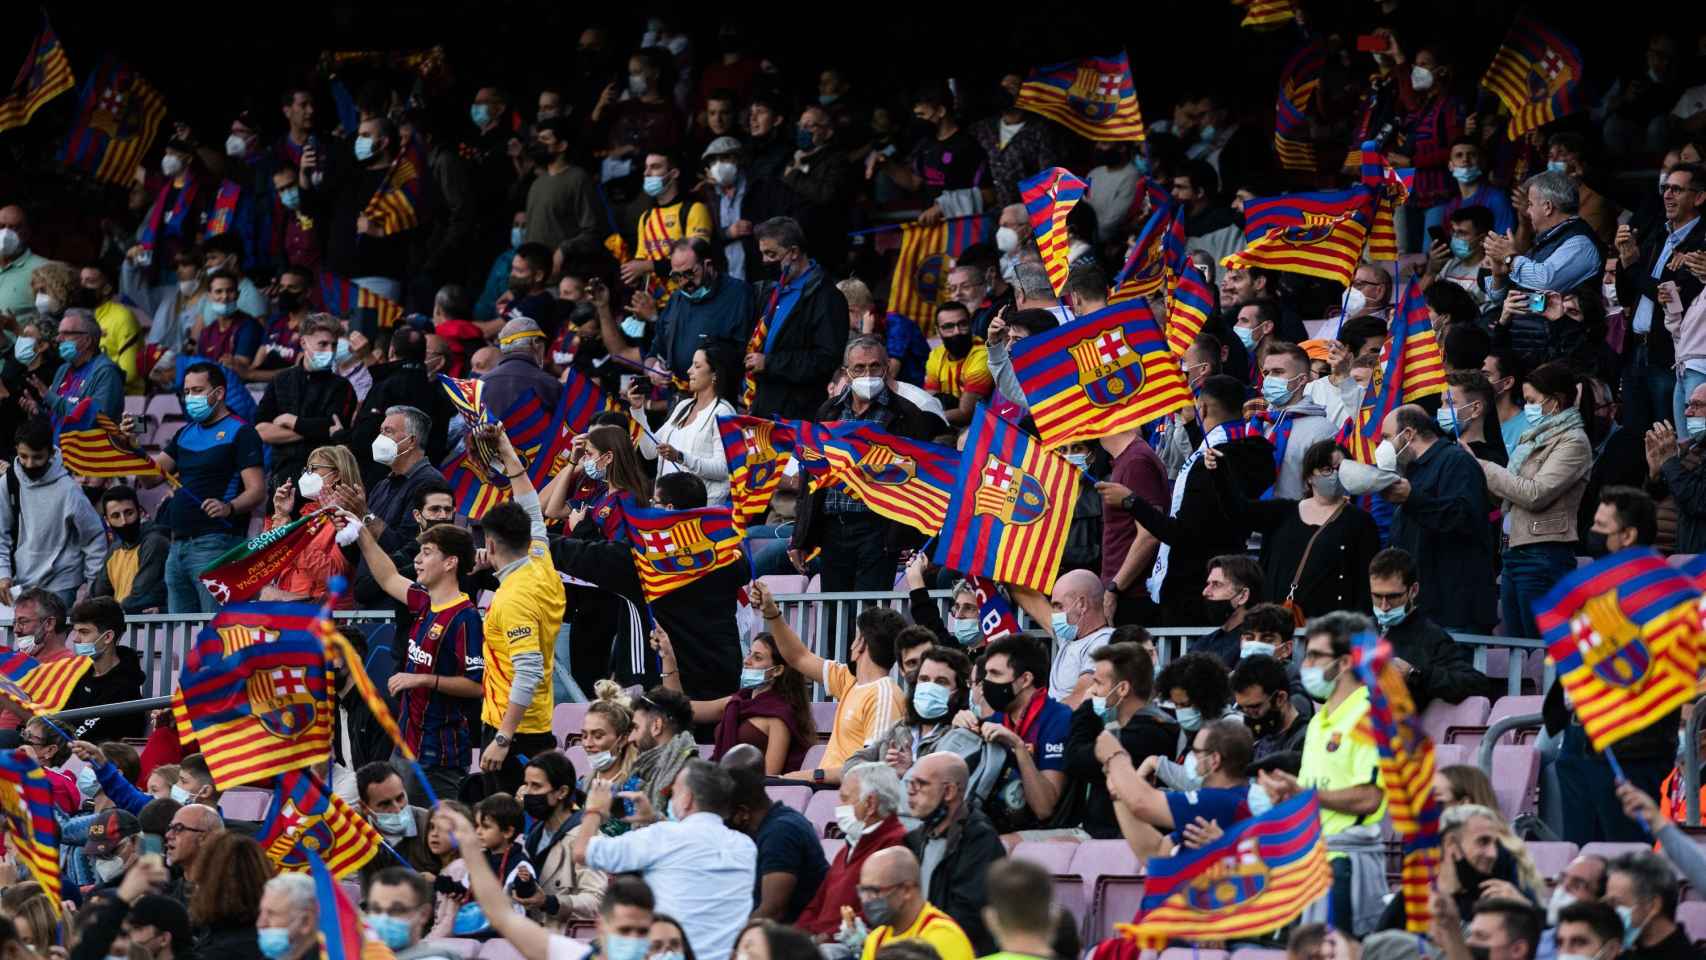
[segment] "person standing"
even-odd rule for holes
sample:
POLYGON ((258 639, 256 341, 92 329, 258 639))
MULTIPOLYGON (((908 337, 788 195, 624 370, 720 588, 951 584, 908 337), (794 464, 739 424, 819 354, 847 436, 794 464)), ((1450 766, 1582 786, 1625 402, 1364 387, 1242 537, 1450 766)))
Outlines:
POLYGON ((776 280, 762 283, 753 291, 761 312, 745 354, 747 385, 745 393, 751 415, 766 418, 810 418, 821 403, 845 349, 850 330, 846 300, 819 264, 807 257, 805 233, 795 220, 778 216, 755 227, 759 254, 767 269, 776 269, 776 280))
POLYGON ((101 574, 106 554, 106 540, 102 522, 77 481, 65 467, 54 444, 51 427, 46 419, 35 419, 24 424, 15 436, 16 456, 1 483, 0 500, 0 602, 10 604, 19 591, 32 587, 51 591, 69 608, 84 583, 93 583, 101 574))
POLYGON ((1699 226, 1700 211, 1706 200, 1706 167, 1681 162, 1665 173, 1659 188, 1665 214, 1662 232, 1656 229, 1644 237, 1628 224, 1618 226, 1615 242, 1619 268, 1616 272, 1616 297, 1630 317, 1630 336, 1625 339, 1622 360, 1622 386, 1624 426, 1643 432, 1670 411, 1679 427, 1684 424, 1681 408, 1692 387, 1706 381, 1706 365, 1697 356, 1678 376, 1676 340, 1665 323, 1661 289, 1667 283, 1676 285, 1681 305, 1691 303, 1704 288, 1701 280, 1683 265, 1706 248, 1706 233, 1699 226))

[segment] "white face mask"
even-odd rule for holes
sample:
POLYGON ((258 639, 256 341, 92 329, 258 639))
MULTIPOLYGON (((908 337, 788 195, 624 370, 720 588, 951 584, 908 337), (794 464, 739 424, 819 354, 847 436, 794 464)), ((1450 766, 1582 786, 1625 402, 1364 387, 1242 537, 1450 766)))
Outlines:
POLYGON ((851 805, 841 804, 836 806, 834 811, 836 823, 847 839, 849 844, 855 844, 865 829, 865 825, 855 812, 855 807, 851 805))
POLYGON ((1009 227, 999 227, 996 236, 996 243, 999 250, 1004 254, 1011 254, 1019 248, 1020 240, 1017 231, 1009 227))
POLYGON ((163 175, 167 177, 175 177, 183 171, 184 163, 181 157, 168 152, 162 159, 161 168, 163 175))
POLYGON ((1343 305, 1344 319, 1352 319, 1360 315, 1367 305, 1367 298, 1360 290, 1353 286, 1347 292, 1343 305))
POLYGON ((180 295, 187 297, 193 295, 199 287, 199 279, 177 280, 177 287, 180 295))
POLYGON ((1567 892, 1563 886, 1558 886, 1553 892, 1547 906, 1547 918, 1548 926, 1556 926, 1558 922, 1558 915, 1561 910, 1577 902, 1577 898, 1567 892))
POLYGON ((1432 88, 1435 78, 1433 72, 1427 68, 1418 65, 1412 67, 1411 80, 1413 89, 1420 91, 1425 91, 1432 88))
POLYGON ((862 399, 869 400, 875 397, 884 387, 886 381, 881 377, 858 377, 852 379, 851 386, 854 394, 862 399))
POLYGON ((298 477, 297 489, 302 496, 308 499, 317 499, 324 489, 324 479, 318 474, 312 471, 305 471, 298 477))
POLYGON ((57 299, 44 292, 37 292, 34 302, 36 310, 40 313, 47 314, 55 314, 59 313, 61 306, 57 299))
POLYGON ((600 772, 610 767, 615 762, 615 755, 610 751, 586 754, 591 771, 600 772))
POLYGON ((228 157, 241 157, 247 152, 247 139, 237 133, 232 133, 225 142, 225 150, 228 157))
POLYGON ((9 258, 17 254, 22 248, 21 236, 13 229, 8 227, 0 229, 0 256, 9 258))
POLYGON ((389 465, 394 462, 399 454, 399 446, 397 442, 384 434, 380 434, 373 440, 371 450, 374 461, 382 465, 389 465))
POLYGON ((732 186, 736 182, 738 175, 738 167, 735 163, 727 161, 719 161, 710 165, 710 174, 717 184, 724 187, 732 186))

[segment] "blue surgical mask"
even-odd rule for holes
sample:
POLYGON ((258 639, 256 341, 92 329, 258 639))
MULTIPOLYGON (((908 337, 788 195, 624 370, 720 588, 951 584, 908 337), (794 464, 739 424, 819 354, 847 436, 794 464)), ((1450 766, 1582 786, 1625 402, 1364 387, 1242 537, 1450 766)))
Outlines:
POLYGON ((1443 432, 1454 436, 1460 427, 1454 408, 1442 406, 1436 414, 1436 421, 1443 432))
POLYGON ((1213 141, 1218 132, 1216 127, 1212 125, 1206 125, 1201 128, 1200 137, 1201 141, 1205 143, 1213 141))
POLYGON ((453 922, 452 935, 458 937, 464 937, 481 932, 489 928, 489 922, 478 903, 470 901, 458 908, 453 922))
POLYGON ((1087 469, 1090 457, 1088 453, 1069 453, 1065 455, 1065 459, 1074 466, 1081 470, 1087 469))
POLYGON ((766 668, 742 668, 740 682, 740 689, 749 689, 754 688, 766 682, 769 678, 769 672, 766 668))
POLYGON ((1449 247, 1453 255, 1459 259, 1467 258, 1473 250, 1473 246, 1468 240, 1454 236, 1449 239, 1449 247))
POLYGON ((1315 667, 1305 666, 1300 669, 1299 673, 1300 681, 1306 692, 1312 699, 1318 702, 1325 702, 1332 694, 1336 681, 1326 679, 1326 667, 1315 667))
POLYGON ((1190 781, 1199 782, 1203 779, 1198 767, 1197 756, 1196 750, 1191 750, 1187 754, 1182 766, 1185 777, 1190 781))
POLYGON ((257 945, 262 954, 270 960, 280 960, 288 954, 290 949, 290 937, 288 928, 278 927, 266 927, 257 929, 257 945))
POLYGON ((512 227, 510 231, 510 244, 512 248, 518 248, 525 242, 525 227, 512 227))
POLYGON ((20 363, 27 364, 31 363, 36 359, 39 341, 33 337, 20 337, 14 342, 14 356, 20 363))
POLYGON ((351 343, 348 338, 340 338, 336 344, 334 356, 334 363, 340 366, 349 362, 353 355, 351 343))
POLYGON ((815 147, 813 136, 810 131, 803 129, 796 130, 796 145, 799 150, 811 150, 815 147))
POLYGON ((583 460, 581 465, 583 474, 590 480, 595 481, 600 481, 605 477, 605 473, 603 469, 596 459, 590 457, 583 460))
POLYGON ((1097 717, 1104 725, 1116 722, 1118 717, 1118 705, 1110 705, 1105 696, 1092 696, 1091 700, 1092 710, 1097 717))
POLYGON ((380 832, 394 836, 406 834, 413 823, 413 818, 408 810, 392 812, 375 812, 373 816, 374 824, 380 832))
POLYGON ((1252 783, 1249 787, 1247 795, 1247 803, 1252 816, 1260 816, 1272 809, 1273 805, 1271 798, 1266 791, 1260 784, 1252 783))
POLYGON ((330 370, 333 365, 335 355, 333 351, 316 351, 308 354, 308 369, 318 371, 330 370))
POLYGON ((170 795, 173 800, 181 806, 190 804, 193 800, 192 794, 181 786, 174 783, 170 788, 170 795))
POLYGON ((1382 632, 1388 631, 1393 627, 1402 622, 1407 615, 1407 604, 1400 604, 1390 609, 1375 608, 1373 612, 1377 625, 1382 632))
POLYGON ((628 316, 623 319, 620 324, 622 332, 631 339, 636 340, 643 338, 646 330, 646 325, 644 321, 634 316, 628 316))
POLYGON ((1459 183, 1472 183, 1480 179, 1481 175, 1481 170, 1476 166, 1470 166, 1466 167, 1455 167, 1451 168, 1452 175, 1459 183))
POLYGON ((643 178, 643 183, 642 187, 645 193, 654 198, 660 196, 665 190, 666 178, 662 176, 652 176, 648 175, 643 178))
MULTIPOLYGON (((99 792, 99 782, 93 767, 85 766, 77 772, 76 779, 79 794, 86 800, 93 799, 99 792)), ((79 651, 80 655, 91 655, 93 654, 83 654, 79 651)))
POLYGON ((225 316, 232 312, 234 304, 227 302, 219 302, 208 300, 205 308, 206 312, 210 317, 217 318, 225 316))
POLYGON ((281 205, 287 209, 292 210, 298 210, 300 203, 300 189, 296 186, 291 186, 279 191, 278 198, 281 205))
POLYGON ((478 127, 483 127, 490 123, 491 118, 489 105, 481 103, 476 103, 471 106, 470 113, 470 117, 473 123, 478 127))
POLYGON ((1196 707, 1187 706, 1175 708, 1175 717, 1181 728, 1187 732, 1194 732, 1201 727, 1203 720, 1201 712, 1196 707))
POLYGON ((186 395, 184 399, 184 407, 186 415, 193 421, 199 423, 206 421, 213 411, 213 403, 207 395, 186 395))
POLYGON ((1076 625, 1069 623, 1066 614, 1062 611, 1054 611, 1051 617, 1051 630, 1058 641, 1063 644, 1071 643, 1078 637, 1078 631, 1076 625))
POLYGON ((913 705, 919 716, 927 720, 935 720, 944 716, 948 712, 950 696, 948 689, 940 684, 929 682, 921 682, 915 685, 912 695, 913 705))
POLYGON ((1247 350, 1255 348, 1256 340, 1253 329, 1248 327, 1235 325, 1233 329, 1237 337, 1247 350))
POLYGON ((1274 644, 1258 641, 1249 640, 1240 642, 1240 659, 1259 655, 1272 657, 1276 649, 1274 644))
POLYGON ((411 925, 407 920, 385 914, 368 914, 365 919, 369 927, 380 941, 393 950, 402 950, 410 945, 412 938, 411 925))
POLYGON ((682 820, 677 804, 676 799, 673 795, 668 802, 666 810, 667 819, 673 822, 678 822, 682 820))
POLYGON ((1706 417, 1685 417, 1685 428, 1690 438, 1706 434, 1706 417))
POLYGON ((364 136, 358 136, 354 142, 354 156, 359 161, 366 161, 372 158, 374 151, 374 142, 372 137, 364 136))
POLYGON ((1567 164, 1563 161, 1555 161, 1548 161, 1547 168, 1548 172, 1563 173, 1567 173, 1567 164))
POLYGON ((1614 909, 1621 920, 1624 928, 1622 939, 1623 947, 1634 947, 1639 938, 1643 925, 1635 925, 1633 919, 1633 907, 1618 905, 1614 909))
POLYGON ((650 945, 649 939, 645 938, 606 934, 603 938, 604 955, 609 960, 644 960, 650 945))
POLYGON ((96 656, 97 645, 91 641, 87 643, 73 641, 73 651, 76 656, 91 657, 96 656))
POLYGON ((978 620, 971 618, 962 619, 952 618, 951 629, 956 640, 964 646, 972 646, 982 639, 982 631, 978 620))
POLYGON ((1264 375, 1261 387, 1262 397, 1273 407, 1283 406, 1291 397, 1292 391, 1289 378, 1276 374, 1264 375))
POLYGON ((1542 403, 1526 403, 1523 409, 1525 419, 1532 425, 1540 422, 1545 416, 1542 403))
POLYGON ((78 353, 78 348, 74 341, 60 341, 57 346, 57 352, 60 358, 64 361, 71 361, 75 359, 78 353))

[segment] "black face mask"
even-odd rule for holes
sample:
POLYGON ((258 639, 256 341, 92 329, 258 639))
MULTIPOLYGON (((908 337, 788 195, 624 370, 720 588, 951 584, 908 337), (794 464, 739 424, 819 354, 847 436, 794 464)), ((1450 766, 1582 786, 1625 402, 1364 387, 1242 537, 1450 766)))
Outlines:
POLYGON ((1607 542, 1607 535, 1590 530, 1583 533, 1582 540, 1585 553, 1590 557, 1597 558, 1605 556, 1610 552, 1607 542))
POLYGON ((548 819, 555 811, 555 806, 552 804, 548 793, 523 794, 522 801, 524 812, 531 818, 542 821, 548 819))
POLYGON ((1514 863, 1508 851, 1500 845, 1491 872, 1485 874, 1473 866, 1467 857, 1457 860, 1455 865, 1460 886, 1465 890, 1478 890, 1485 881, 1496 879, 1510 881, 1515 879, 1514 863))
POLYGON ((1282 720, 1278 706, 1270 702, 1268 709, 1262 716, 1255 718, 1246 718, 1245 723, 1253 738, 1261 739, 1279 732, 1282 720))
POLYGON ((508 284, 509 291, 519 298, 525 296, 530 293, 534 285, 533 281, 530 277, 526 278, 518 277, 512 275, 509 279, 508 284))
POLYGON ((304 305, 304 295, 298 291, 287 289, 280 289, 276 296, 276 301, 280 310, 285 313, 295 313, 304 305))
POLYGON ((922 826, 927 833, 934 831, 947 817, 949 810, 949 804, 945 797, 943 801, 933 810, 921 819, 922 826))
POLYGON ((1004 714, 1012 704, 1016 695, 1013 681, 997 683, 985 679, 982 684, 983 700, 993 711, 1004 714))
POLYGON ((1004 88, 1001 88, 998 92, 996 98, 997 107, 1003 112, 1009 111, 1014 109, 1016 104, 1016 96, 1004 88))
POLYGON ((51 466, 51 462, 38 467, 21 467, 22 471, 28 479, 33 481, 42 479, 48 471, 51 466))
POLYGON ((1204 607, 1208 622, 1214 624, 1223 624, 1232 614, 1235 606, 1231 601, 1223 600, 1204 600, 1204 607))
POLYGON ((141 526, 140 522, 119 526, 115 526, 110 528, 118 541, 128 545, 134 545, 139 541, 141 526))
POLYGON ((542 144, 536 144, 529 148, 530 157, 537 164, 541 166, 547 166, 555 159, 555 153, 548 147, 542 144))
POLYGON ((967 356, 972 346, 973 337, 971 332, 942 337, 943 344, 949 355, 956 359, 962 359, 967 356))

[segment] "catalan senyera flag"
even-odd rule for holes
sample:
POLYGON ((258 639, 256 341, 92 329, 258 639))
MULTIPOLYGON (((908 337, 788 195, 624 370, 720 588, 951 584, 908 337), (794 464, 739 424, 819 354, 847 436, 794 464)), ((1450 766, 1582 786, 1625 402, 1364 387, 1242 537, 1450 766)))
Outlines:
POLYGON ((203 586, 222 604, 247 601, 286 569, 333 517, 331 511, 317 511, 283 526, 264 531, 239 543, 216 559, 198 575, 203 586))
POLYGON ((1417 278, 1412 277, 1408 282, 1372 380, 1364 391, 1355 429, 1340 436, 1355 460, 1371 464, 1380 438, 1381 425, 1389 413, 1401 405, 1444 392, 1446 384, 1443 356, 1429 320, 1426 304, 1417 278))
POLYGON ((106 183, 122 186, 129 185, 139 163, 152 147, 167 111, 164 99, 139 73, 110 55, 84 81, 71 127, 58 157, 67 167, 106 183))
POLYGON ((75 80, 63 47, 44 13, 41 28, 21 65, 10 94, 0 100, 0 132, 26 125, 40 108, 59 95, 73 88, 75 80))
POLYGON ((1701 635, 1700 586, 1684 572, 1671 567, 1651 548, 1630 548, 1601 559, 1568 575, 1534 607, 1550 659, 1595 750, 1605 750, 1691 701, 1699 669, 1701 635))
POLYGON ((319 853, 309 849, 304 855, 315 884, 319 932, 321 943, 320 960, 395 960, 392 951, 382 943, 367 937, 365 924, 360 913, 337 883, 329 866, 319 853))
POLYGON ((1308 789, 1264 814, 1224 828, 1223 837, 1201 848, 1150 860, 1139 912, 1133 924, 1116 924, 1116 931, 1146 947, 1161 948, 1171 940, 1228 941, 1252 937, 1275 930, 1298 918, 1304 909, 1327 892, 1332 882, 1316 793, 1308 789))
POLYGON ((1277 28, 1294 20, 1296 15, 1293 0, 1232 0, 1233 5, 1245 9, 1245 15, 1240 23, 1241 27, 1265 30, 1277 28))
POLYGON ((419 208, 424 191, 425 160, 416 143, 411 142, 394 158, 385 180, 361 212, 380 236, 390 236, 418 226, 420 217, 419 208))
POLYGON ((959 454, 950 448, 897 436, 869 424, 854 423, 847 431, 823 448, 831 465, 829 479, 843 483, 849 493, 867 505, 874 513, 934 536, 944 527, 959 462, 959 454))
POLYGON ((1583 63, 1578 49, 1560 34, 1524 14, 1515 19, 1502 46, 1492 60, 1479 85, 1496 95, 1510 115, 1506 136, 1513 141, 1532 130, 1578 110, 1583 102, 1582 85, 1583 63))
POLYGON ((406 314, 400 303, 361 287, 353 281, 328 271, 322 271, 320 281, 320 291, 323 305, 327 311, 341 318, 353 320, 364 310, 374 310, 378 329, 390 329, 406 314))
POLYGON ((1208 314, 1213 311, 1214 298, 1205 278, 1195 263, 1187 259, 1178 285, 1174 287, 1169 300, 1166 324, 1166 341, 1174 356, 1181 358, 1206 324, 1208 314))
POLYGON ((0 696, 32 715, 56 713, 64 708, 78 683, 91 668, 93 662, 89 657, 73 656, 47 661, 39 661, 21 652, 6 650, 0 657, 0 696))
POLYGON ((1145 142, 1144 126, 1125 51, 1110 56, 1092 56, 1033 69, 1022 85, 1015 103, 1016 108, 1039 114, 1090 140, 1113 142, 1145 142))
POLYGON ((323 761, 330 755, 332 710, 328 696, 324 644, 318 632, 323 610, 315 604, 248 603, 227 605, 198 635, 180 676, 182 703, 173 705, 194 732, 218 790, 267 779, 323 761))
POLYGON ((686 510, 644 508, 623 497, 621 507, 632 548, 635 567, 648 602, 654 601, 710 572, 740 561, 743 555, 740 532, 735 528, 730 507, 708 507, 686 510))
MULTIPOLYGON (((946 278, 954 260, 968 247, 993 236, 992 216, 986 214, 951 219, 928 225, 912 223, 903 226, 899 253, 891 280, 887 312, 909 318, 927 337, 933 332, 936 308, 948 299, 946 278)), ((762 344, 761 329, 755 329, 753 342, 762 344)), ((761 318, 760 328, 766 327, 761 318)))
POLYGON ((256 839, 270 861, 282 872, 301 872, 310 869, 309 853, 319 855, 332 876, 342 879, 365 865, 380 849, 383 838, 366 819, 335 794, 309 770, 294 770, 276 777, 266 815, 256 839))
POLYGON ((733 519, 742 533, 749 525, 762 521, 794 450, 794 432, 788 425, 750 416, 718 416, 717 424, 728 467, 733 519))
POLYGON ((1276 102, 1274 145, 1277 160, 1282 169, 1300 172, 1314 172, 1319 169, 1319 156, 1314 145, 1311 118, 1316 108, 1321 74, 1324 67, 1326 52, 1324 43, 1315 39, 1296 50, 1282 68, 1276 102))
POLYGON ((6 847, 14 851, 31 874, 28 878, 40 883, 56 916, 60 914, 61 892, 59 854, 60 837, 51 787, 43 770, 23 749, 0 752, 0 826, 4 833, 6 847))
POLYGON ((937 539, 933 557, 936 563, 972 576, 981 576, 1050 593, 1059 567, 1081 476, 1069 462, 980 404, 966 435, 947 519, 937 539))
POLYGON ((1432 920, 1430 891, 1441 860, 1440 807, 1431 787, 1436 769, 1436 751, 1424 728, 1404 679, 1391 664, 1392 651, 1390 643, 1370 632, 1356 638, 1352 653, 1353 667, 1369 692, 1370 710, 1356 735, 1374 742, 1380 755, 1381 783, 1387 798, 1387 810, 1402 844, 1400 894, 1404 900, 1407 930, 1425 934, 1432 920))
POLYGON ((1171 353, 1146 302, 1140 299, 1108 306, 1048 332, 1024 338, 1011 346, 1013 370, 1024 390, 1040 438, 1052 449, 1077 440, 1089 440, 1136 428, 1190 404, 1191 396, 1175 356, 1171 353))
POLYGON ((56 442, 67 470, 76 476, 101 478, 124 477, 164 477, 163 472, 152 458, 126 444, 122 447, 117 440, 121 433, 110 417, 97 413, 92 397, 86 397, 75 405, 65 418, 56 422, 56 442))
POLYGON ((1221 259, 1222 266, 1231 269, 1261 268, 1320 277, 1348 287, 1364 248, 1373 211, 1372 193, 1360 187, 1324 193, 1300 193, 1246 202, 1246 248, 1221 259))
POLYGON ((1087 184, 1063 168, 1055 167, 1043 171, 1019 184, 1020 192, 1044 266, 1056 296, 1063 295, 1070 267, 1069 242, 1066 223, 1068 214, 1085 195, 1087 184))

